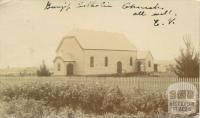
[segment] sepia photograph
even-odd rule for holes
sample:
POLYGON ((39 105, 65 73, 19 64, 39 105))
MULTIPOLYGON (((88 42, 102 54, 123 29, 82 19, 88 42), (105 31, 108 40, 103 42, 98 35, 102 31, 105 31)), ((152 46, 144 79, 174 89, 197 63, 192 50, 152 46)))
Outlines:
POLYGON ((195 118, 199 117, 199 92, 200 34, 200 0, 89 0, 0 0, 0 104, 0 118, 195 118))

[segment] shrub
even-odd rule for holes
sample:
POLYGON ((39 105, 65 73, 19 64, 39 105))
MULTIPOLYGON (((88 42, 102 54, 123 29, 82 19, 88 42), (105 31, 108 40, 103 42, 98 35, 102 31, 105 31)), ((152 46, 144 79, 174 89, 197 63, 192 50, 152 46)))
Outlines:
POLYGON ((50 110, 48 110, 50 109, 44 106, 42 101, 38 101, 31 99, 26 99, 20 98, 18 99, 13 99, 12 101, 8 102, 4 102, 3 107, 0 109, 4 111, 0 111, 6 114, 4 114, 4 116, 6 118, 14 117, 15 118, 43 118, 43 116, 46 116, 50 110))
POLYGON ((91 86, 87 86, 80 92, 82 92, 81 99, 81 107, 85 113, 91 113, 102 114, 103 112, 102 106, 104 101, 104 97, 106 94, 108 88, 107 87, 103 87, 97 84, 91 86))
POLYGON ((37 70, 37 75, 40 76, 50 76, 51 74, 48 68, 47 68, 45 63, 43 61, 43 64, 41 65, 39 70, 37 70))
POLYGON ((104 109, 104 112, 114 113, 118 113, 121 114, 122 110, 121 112, 122 108, 121 110, 121 104, 124 99, 124 96, 121 91, 117 86, 116 88, 112 88, 108 90, 106 94, 104 99, 102 108, 104 109))

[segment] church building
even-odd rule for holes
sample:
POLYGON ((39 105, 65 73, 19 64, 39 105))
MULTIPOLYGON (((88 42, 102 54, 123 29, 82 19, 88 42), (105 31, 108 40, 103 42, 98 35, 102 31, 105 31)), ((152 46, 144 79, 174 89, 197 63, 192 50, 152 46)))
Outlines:
POLYGON ((56 56, 54 60, 54 75, 64 76, 79 75, 88 75, 117 74, 134 72, 137 70, 136 67, 137 51, 135 46, 131 43, 127 39, 123 34, 117 33, 100 31, 84 30, 77 30, 69 33, 65 36, 63 38, 56 50, 56 56))

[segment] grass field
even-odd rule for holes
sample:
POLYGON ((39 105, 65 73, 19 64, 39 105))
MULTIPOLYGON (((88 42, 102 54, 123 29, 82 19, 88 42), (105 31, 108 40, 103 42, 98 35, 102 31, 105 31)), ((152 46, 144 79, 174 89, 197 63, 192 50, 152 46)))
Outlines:
POLYGON ((116 77, 118 78, 110 77, 0 77, 0 118, 77 118, 97 118, 126 118, 147 117, 151 118, 156 117, 174 117, 167 113, 167 99, 165 94, 168 86, 174 83, 179 82, 188 82, 194 84, 198 89, 199 85, 199 78, 191 78, 181 79, 165 77, 116 77))

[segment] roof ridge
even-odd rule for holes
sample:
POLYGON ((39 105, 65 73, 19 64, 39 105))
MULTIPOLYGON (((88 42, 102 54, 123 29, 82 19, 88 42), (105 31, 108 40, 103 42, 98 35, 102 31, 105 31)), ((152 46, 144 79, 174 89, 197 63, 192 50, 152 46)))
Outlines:
POLYGON ((127 38, 123 33, 115 32, 101 31, 85 29, 75 29, 77 30, 72 30, 64 37, 70 37, 68 36, 75 37, 78 42, 83 49, 96 49, 114 50, 135 51, 136 51, 136 48, 133 43, 129 40, 127 38))

